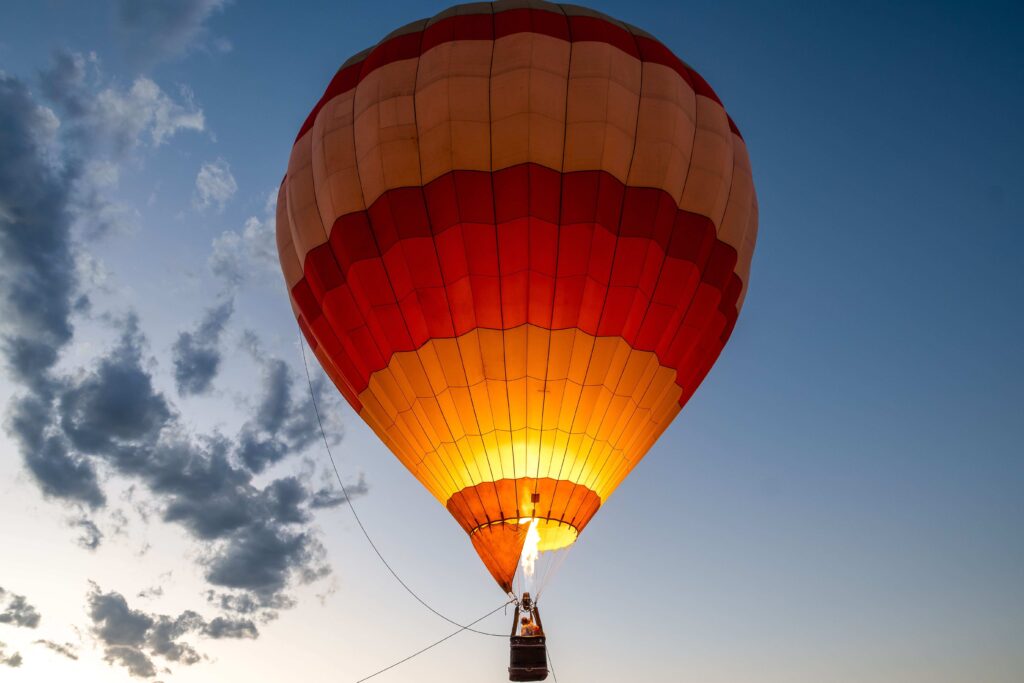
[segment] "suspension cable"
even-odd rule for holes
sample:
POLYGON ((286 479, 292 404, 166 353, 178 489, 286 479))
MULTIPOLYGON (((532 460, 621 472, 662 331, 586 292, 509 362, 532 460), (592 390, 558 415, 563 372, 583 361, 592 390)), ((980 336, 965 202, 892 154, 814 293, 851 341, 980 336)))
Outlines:
POLYGON ((511 600, 503 604, 476 620, 467 625, 462 627, 441 639, 414 653, 370 675, 356 681, 356 683, 363 683, 378 675, 398 666, 431 649, 466 630, 473 631, 469 627, 492 615, 513 602, 511 600))
MULTIPOLYGON (((373 551, 398 583, 416 600, 425 608, 443 620, 461 628, 452 635, 465 630, 481 635, 496 637, 507 638, 507 635, 492 633, 469 628, 481 619, 467 625, 463 625, 451 619, 434 608, 409 587, 387 561, 374 542, 366 529, 344 484, 334 458, 325 432, 312 383, 305 351, 305 341, 299 331, 299 343, 304 369, 308 384, 312 403, 326 451, 340 487, 356 522, 373 551)), ((499 609, 511 603, 504 603, 499 609)))

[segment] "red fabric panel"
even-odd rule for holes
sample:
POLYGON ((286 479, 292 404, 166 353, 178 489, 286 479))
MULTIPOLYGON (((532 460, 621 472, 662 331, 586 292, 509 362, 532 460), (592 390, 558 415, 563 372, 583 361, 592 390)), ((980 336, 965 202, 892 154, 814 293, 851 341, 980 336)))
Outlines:
POLYGON ((494 40, 494 21, 490 13, 487 14, 465 15, 448 17, 430 25, 425 29, 420 49, 420 55, 443 43, 466 40, 494 40))
POLYGON ((586 41, 607 43, 636 58, 640 58, 638 47, 633 35, 621 27, 598 17, 577 15, 569 18, 572 42, 582 42, 586 41))
POLYGON ((509 329, 528 323, 551 329, 577 328, 595 336, 621 336, 636 349, 656 352, 662 365, 676 369, 683 392, 714 361, 732 330, 742 283, 735 273, 736 251, 716 238, 714 226, 708 218, 677 209, 671 197, 661 190, 626 187, 608 173, 590 171, 560 174, 540 166, 521 165, 492 174, 458 170, 419 188, 402 188, 385 193, 367 210, 338 219, 327 243, 308 252, 303 277, 291 293, 309 328, 358 392, 364 389, 372 373, 386 366, 394 352, 414 350, 430 339, 458 336, 476 328, 509 329))
POLYGON ((537 9, 522 8, 503 11, 494 14, 495 39, 518 33, 531 32, 549 36, 567 41, 570 40, 568 20, 562 12, 556 13, 537 9))

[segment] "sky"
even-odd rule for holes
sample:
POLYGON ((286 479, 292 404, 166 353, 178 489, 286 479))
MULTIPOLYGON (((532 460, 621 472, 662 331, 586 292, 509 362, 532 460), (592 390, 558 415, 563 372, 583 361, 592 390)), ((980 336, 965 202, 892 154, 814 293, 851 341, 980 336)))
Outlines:
MULTIPOLYGON (((1024 50, 1024 18, 1015 3, 605 2, 592 7, 651 31, 710 81, 748 142, 760 207, 759 239, 747 299, 730 343, 691 402, 582 535, 543 598, 551 659, 560 683, 619 681, 729 683, 1012 683, 1024 679, 1024 197, 1024 50)), ((15 681, 357 681, 454 630, 413 600, 386 571, 363 537, 335 480, 313 416, 294 322, 276 263, 272 206, 295 133, 341 62, 404 23, 443 10, 447 3, 253 2, 249 1, 14 0, 0 5, 0 546, 0 679, 15 681)), ((394 459, 313 367, 326 432, 354 505, 384 556, 424 600, 464 624, 503 602, 458 525, 394 459)), ((374 680, 505 681, 506 641, 464 633, 374 680)), ((480 627, 505 633, 510 617, 500 610, 480 627)))

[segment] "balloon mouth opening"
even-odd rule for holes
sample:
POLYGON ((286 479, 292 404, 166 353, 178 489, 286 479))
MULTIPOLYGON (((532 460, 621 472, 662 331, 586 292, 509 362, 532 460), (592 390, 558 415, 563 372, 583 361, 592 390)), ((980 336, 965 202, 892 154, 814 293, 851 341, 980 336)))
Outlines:
POLYGON ((525 517, 517 519, 502 520, 482 525, 473 530, 471 535, 483 528, 504 524, 518 524, 526 528, 529 536, 531 527, 536 534, 536 552, 545 552, 563 549, 575 543, 578 537, 578 531, 574 526, 560 520, 536 517, 525 517))

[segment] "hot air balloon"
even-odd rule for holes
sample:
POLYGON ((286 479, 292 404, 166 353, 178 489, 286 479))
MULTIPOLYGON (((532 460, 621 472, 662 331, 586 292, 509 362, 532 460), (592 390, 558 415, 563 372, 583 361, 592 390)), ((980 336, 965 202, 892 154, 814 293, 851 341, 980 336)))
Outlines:
POLYGON ((327 374, 360 417, 465 530, 489 573, 503 590, 510 591, 527 538, 541 553, 571 546, 610 495, 644 456, 699 386, 730 337, 744 298, 757 231, 757 205, 747 151, 738 129, 704 79, 647 32, 582 7, 526 0, 458 5, 435 16, 408 24, 344 63, 299 130, 277 200, 277 239, 281 265, 298 326, 327 374))

